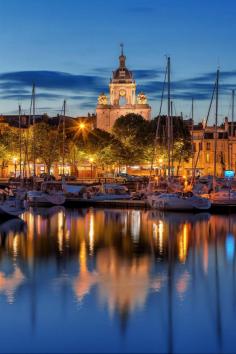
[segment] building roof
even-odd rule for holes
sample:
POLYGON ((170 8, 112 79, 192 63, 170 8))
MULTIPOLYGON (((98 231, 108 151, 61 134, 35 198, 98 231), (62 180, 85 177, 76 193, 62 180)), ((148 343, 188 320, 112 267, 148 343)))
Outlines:
POLYGON ((112 84, 113 83, 132 83, 134 82, 133 75, 131 71, 127 69, 126 64, 126 57, 123 52, 123 44, 122 47, 121 54, 119 57, 119 68, 113 72, 112 84))

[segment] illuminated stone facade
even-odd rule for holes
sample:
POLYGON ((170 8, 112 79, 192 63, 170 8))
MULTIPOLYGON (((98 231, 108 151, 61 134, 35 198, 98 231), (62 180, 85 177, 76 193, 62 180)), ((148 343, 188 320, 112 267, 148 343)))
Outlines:
POLYGON ((97 121, 97 128, 104 130, 109 131, 111 130, 115 122, 120 116, 125 115, 131 113, 142 115, 144 119, 149 120, 151 119, 151 107, 148 105, 147 98, 143 92, 139 93, 136 98, 136 83, 133 77, 132 72, 127 69, 125 63, 126 57, 123 53, 123 48, 119 60, 120 64, 118 69, 113 72, 113 76, 109 85, 110 91, 110 95, 109 99, 103 92, 98 98, 98 104, 96 109, 97 121))
MULTIPOLYGON (((198 159, 196 170, 197 174, 202 175, 213 175, 214 169, 214 135, 215 127, 213 126, 206 127, 204 132, 204 127, 202 123, 193 126, 192 127, 190 123, 190 128, 193 139, 193 154, 194 158, 189 160, 189 162, 184 164, 183 170, 179 174, 191 175, 193 166, 196 164, 196 160, 198 159), (205 138, 203 140, 203 133, 205 138)), ((236 170, 236 124, 234 123, 232 127, 232 122, 229 122, 226 117, 224 123, 217 128, 217 137, 216 170, 217 176, 223 176, 225 170, 229 169, 236 170)))

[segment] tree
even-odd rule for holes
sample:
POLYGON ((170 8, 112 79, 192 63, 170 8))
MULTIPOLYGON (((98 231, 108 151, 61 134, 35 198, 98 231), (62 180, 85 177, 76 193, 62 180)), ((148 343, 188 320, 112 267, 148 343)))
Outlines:
MULTIPOLYGON (((173 156, 173 160, 177 162, 177 171, 182 161, 187 161, 191 156, 192 147, 191 146, 191 137, 189 129, 187 125, 183 121, 182 117, 172 117, 173 129, 173 138, 172 142, 173 156)), ((168 151, 167 146, 168 146, 167 141, 168 137, 167 136, 167 116, 160 116, 162 117, 157 117, 149 123, 152 125, 151 131, 156 132, 159 119, 159 126, 158 133, 156 141, 156 154, 155 159, 161 156, 162 159, 167 160, 168 151)), ((155 140, 155 135, 153 140, 155 140)))
MULTIPOLYGON (((48 175, 49 174, 52 166, 53 162, 58 161, 60 157, 60 135, 58 129, 52 126, 45 122, 40 122, 34 126, 35 146, 35 157, 42 160, 46 166, 48 175)), ((33 141, 31 144, 31 157, 33 154, 33 141)))
POLYGON ((150 126, 149 122, 144 119, 141 115, 130 113, 117 119, 113 127, 113 132, 116 138, 122 143, 123 147, 123 160, 128 164, 141 163, 145 158, 145 152, 146 148, 150 145, 150 126))
POLYGON ((9 126, 5 127, 0 132, 0 151, 2 175, 4 175, 4 171, 10 161, 12 162, 14 158, 19 159, 19 132, 17 128, 9 126))
POLYGON ((82 135, 76 139, 75 143, 77 148, 84 156, 87 160, 91 157, 95 158, 97 163, 103 166, 109 166, 120 162, 122 153, 121 154, 122 149, 122 145, 120 141, 113 135, 105 131, 98 129, 94 129, 85 136, 82 135))

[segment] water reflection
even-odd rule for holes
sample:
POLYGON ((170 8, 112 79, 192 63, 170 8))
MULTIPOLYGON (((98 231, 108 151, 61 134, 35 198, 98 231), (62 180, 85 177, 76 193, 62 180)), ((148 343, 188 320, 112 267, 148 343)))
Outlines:
POLYGON ((231 352, 236 350, 233 330, 236 324, 235 252, 236 220, 235 215, 227 216, 204 214, 164 214, 156 211, 83 209, 77 210, 54 207, 47 209, 32 209, 23 215, 24 222, 18 219, 9 221, 0 225, 0 310, 3 314, 0 323, 0 327, 6 336, 6 340, 3 344, 3 351, 51 351, 61 351, 62 346, 68 351, 112 352, 116 351, 142 352, 146 351, 163 352, 231 352), (18 328, 14 321, 23 305, 24 317, 20 317, 21 325, 24 329, 25 342, 19 343, 17 348, 7 340, 7 326, 4 321, 7 317, 12 334, 16 335, 18 328), (42 319, 52 325, 49 338, 42 319), (75 341, 77 328, 83 333, 79 343, 75 341), (111 341, 103 333, 108 333, 115 340, 111 341), (63 331, 58 338, 57 331, 63 327, 63 331), (14 311, 8 310, 8 305, 14 306, 14 311), (127 336, 125 343, 121 340, 123 335, 127 336), (38 342, 37 336, 46 340, 38 342), (32 326, 35 334, 32 341, 32 326), (103 339, 97 337, 97 331, 103 339))
POLYGON ((5 294, 7 298, 7 302, 11 305, 14 301, 15 291, 16 293, 17 288, 21 285, 25 278, 23 274, 19 268, 17 267, 16 267, 11 275, 7 276, 4 272, 0 272, 0 292, 1 294, 5 294))

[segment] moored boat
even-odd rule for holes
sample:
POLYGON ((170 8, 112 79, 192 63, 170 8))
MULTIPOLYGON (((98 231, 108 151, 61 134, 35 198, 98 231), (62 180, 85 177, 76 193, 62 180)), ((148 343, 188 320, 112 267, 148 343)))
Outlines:
POLYGON ((218 203, 222 203, 231 205, 234 204, 236 205, 236 192, 235 190, 225 189, 220 189, 219 191, 213 192, 209 194, 209 199, 213 202, 218 203))
POLYGON ((1 201, 0 204, 0 217, 3 218, 12 218, 20 216, 25 210, 23 203, 24 202, 20 200, 13 196, 11 196, 6 199, 1 201))
POLYGON ((27 200, 30 206, 47 206, 60 205, 64 204, 66 199, 65 194, 62 189, 62 184, 57 182, 52 181, 48 181, 41 184, 41 190, 37 191, 38 190, 29 191, 27 194, 27 200))
POLYGON ((64 204, 66 199, 64 194, 62 193, 56 192, 48 193, 40 191, 29 191, 27 194, 27 200, 29 204, 29 205, 46 206, 58 205, 62 205, 64 204))
POLYGON ((131 199, 131 195, 129 193, 128 188, 122 185, 116 184, 104 184, 96 188, 88 190, 87 198, 91 200, 92 201, 96 201, 115 200, 126 200, 131 199))
POLYGON ((163 193, 159 194, 157 193, 151 195, 147 198, 149 206, 152 208, 160 210, 183 211, 209 210, 211 206, 211 203, 209 199, 200 197, 195 195, 191 193, 163 193))

